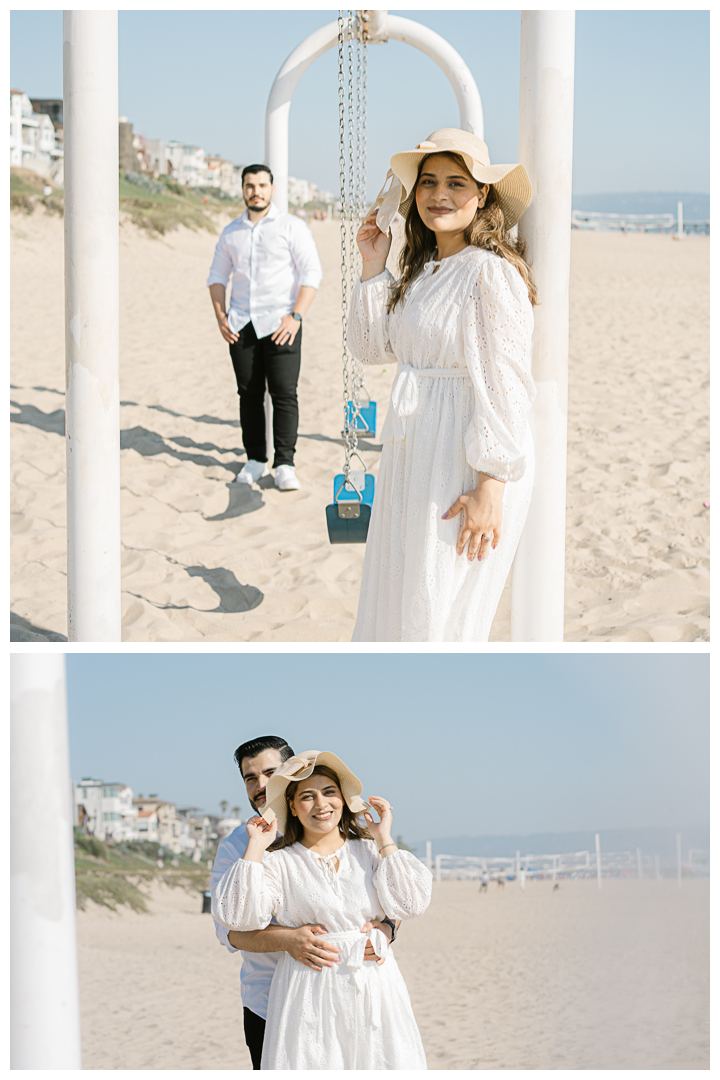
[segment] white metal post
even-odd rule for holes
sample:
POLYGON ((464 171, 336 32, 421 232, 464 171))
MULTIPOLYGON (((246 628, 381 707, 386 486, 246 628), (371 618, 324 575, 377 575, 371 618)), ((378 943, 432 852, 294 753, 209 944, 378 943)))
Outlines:
POLYGON ((432 843, 429 839, 426 843, 426 851, 425 862, 428 869, 432 870, 432 843))
POLYGON ((676 838, 677 873, 678 887, 681 887, 682 881, 681 845, 681 833, 677 831, 676 838))
POLYGON ((638 878, 641 880, 643 877, 642 860, 641 849, 637 846, 637 858, 638 874, 638 878))
POLYGON ((121 641, 119 413, 119 270, 117 10, 64 11, 63 23, 64 173, 66 404, 68 637, 70 641, 106 642, 121 641))
POLYGON ((521 862, 520 861, 520 851, 516 849, 516 854, 515 861, 516 865, 515 868, 516 878, 520 879, 519 878, 521 862))
POLYGON ((677 206, 677 234, 678 238, 683 238, 684 233, 683 210, 683 205, 682 201, 678 201, 677 206))
POLYGON ((525 240, 538 291, 533 340, 533 375, 538 391, 531 418, 535 440, 536 462, 534 490, 528 517, 512 569, 511 637, 513 641, 563 641, 564 613, 569 291, 574 67, 574 10, 522 11, 519 140, 519 159, 528 171, 533 193, 531 204, 518 225, 520 236, 525 240))
POLYGON ((81 1070, 81 1058, 73 837, 73 818, 69 762, 64 654, 15 653, 11 657, 11 938, 11 1070, 81 1070))
POLYGON ((595 838, 596 862, 597 874, 598 888, 601 889, 602 885, 601 855, 599 833, 595 833, 595 838))

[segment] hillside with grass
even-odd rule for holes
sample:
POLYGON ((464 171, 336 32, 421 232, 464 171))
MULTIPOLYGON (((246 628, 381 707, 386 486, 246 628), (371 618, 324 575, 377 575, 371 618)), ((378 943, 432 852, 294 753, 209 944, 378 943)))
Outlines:
MULTIPOLYGON (((119 203, 121 218, 154 235, 161 236, 180 226, 217 232, 219 216, 239 216, 245 209, 243 201, 235 199, 216 189, 195 189, 182 186, 167 178, 155 180, 140 174, 121 172, 119 176, 119 203)), ((30 170, 12 167, 10 171, 10 207, 14 212, 34 213, 37 209, 52 214, 63 215, 63 190, 30 170), (45 194, 45 188, 50 188, 50 193, 45 194)))
MULTIPOLYGON (((196 893, 200 905, 200 895, 208 888, 209 872, 205 863, 197 864, 184 855, 174 855, 155 843, 136 841, 110 845, 75 828, 75 860, 77 908, 84 910, 88 900, 115 911, 124 905, 138 912, 147 912, 148 893, 154 882, 196 893)), ((208 851, 205 860, 213 854, 208 851)))

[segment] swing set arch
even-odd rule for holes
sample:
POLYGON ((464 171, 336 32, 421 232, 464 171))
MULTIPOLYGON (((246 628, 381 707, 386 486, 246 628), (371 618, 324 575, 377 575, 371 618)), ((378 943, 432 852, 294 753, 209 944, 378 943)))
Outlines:
MULTIPOLYGON (((275 186, 274 202, 280 211, 288 210, 288 148, 290 107, 294 91, 302 75, 316 59, 338 44, 338 24, 335 20, 312 33, 297 46, 282 65, 271 88, 266 108, 265 131, 265 159, 273 174, 275 186)), ((381 44, 390 39, 401 41, 414 46, 437 63, 450 82, 460 108, 460 127, 483 138, 484 126, 482 105, 479 92, 471 72, 458 52, 437 33, 412 20, 383 11, 367 12, 367 44, 381 44)))

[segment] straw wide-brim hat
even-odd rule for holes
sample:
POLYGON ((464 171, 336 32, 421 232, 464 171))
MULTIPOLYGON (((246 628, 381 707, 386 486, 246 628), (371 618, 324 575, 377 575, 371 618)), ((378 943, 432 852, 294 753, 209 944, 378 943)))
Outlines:
POLYGON ((531 201, 532 192, 526 169, 520 164, 491 164, 487 146, 478 136, 460 129, 447 128, 435 131, 412 150, 398 152, 392 156, 385 184, 375 203, 380 205, 377 224, 385 232, 396 211, 406 218, 412 203, 412 191, 417 179, 420 162, 430 154, 454 152, 462 156, 469 172, 479 184, 492 184, 499 205, 503 212, 506 230, 517 223, 531 201), (388 191, 383 190, 392 176, 392 182, 388 191))
POLYGON ((371 809, 370 805, 361 798, 363 784, 341 759, 331 752, 313 750, 300 753, 286 760, 270 777, 266 789, 266 804, 261 816, 269 823, 277 819, 280 834, 285 832, 287 821, 286 790, 289 784, 309 777, 317 765, 324 765, 336 772, 344 800, 352 814, 356 816, 371 809))

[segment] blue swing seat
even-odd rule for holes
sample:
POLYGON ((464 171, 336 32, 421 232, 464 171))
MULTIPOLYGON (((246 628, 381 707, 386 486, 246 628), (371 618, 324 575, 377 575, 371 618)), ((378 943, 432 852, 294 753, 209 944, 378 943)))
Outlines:
POLYGON ((376 430, 377 407, 376 402, 369 400, 365 406, 359 406, 353 422, 353 412, 352 403, 348 402, 346 406, 345 421, 348 428, 354 428, 360 436, 375 437, 376 430))

